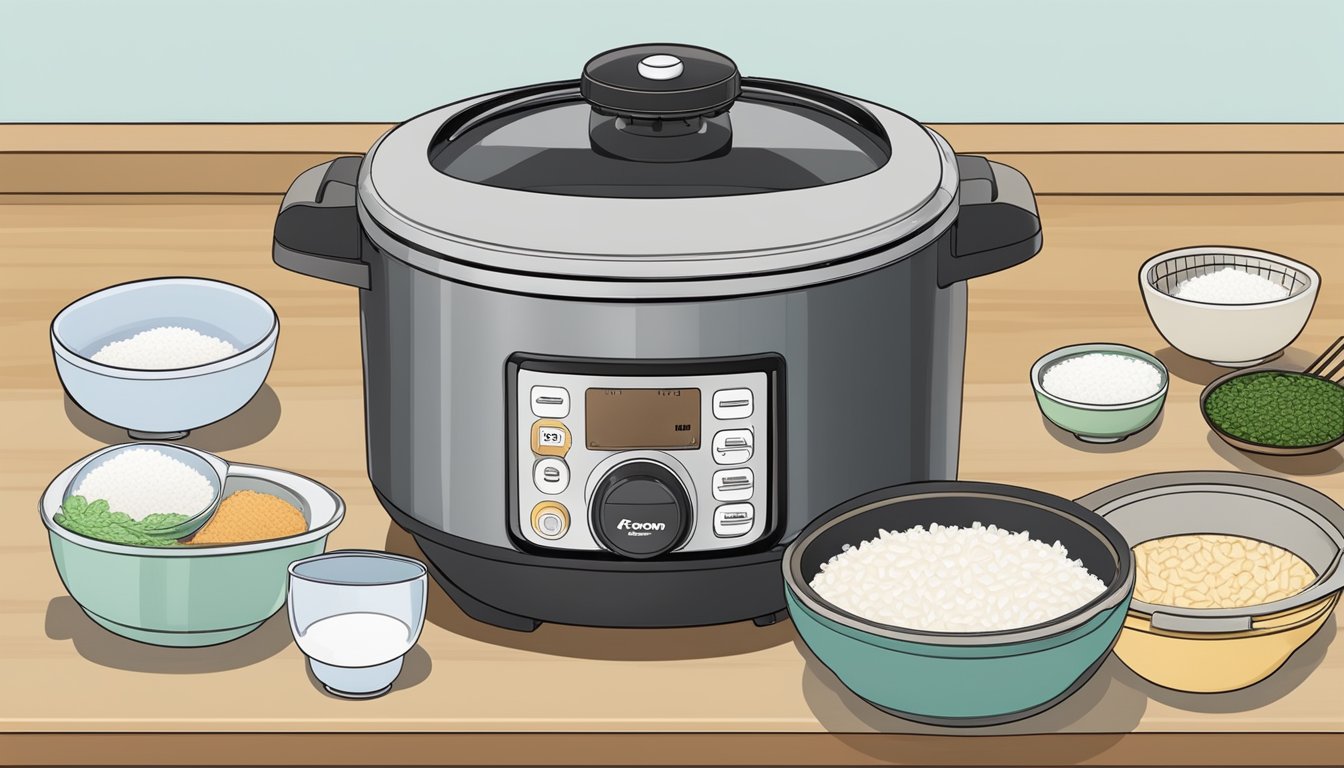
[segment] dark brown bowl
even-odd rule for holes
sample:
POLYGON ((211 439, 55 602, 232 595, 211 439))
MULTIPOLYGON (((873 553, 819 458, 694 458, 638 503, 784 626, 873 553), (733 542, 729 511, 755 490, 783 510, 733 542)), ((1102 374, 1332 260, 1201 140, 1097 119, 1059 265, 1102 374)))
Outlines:
POLYGON ((1262 444, 1238 438, 1223 431, 1210 419, 1206 409, 1206 400, 1215 389, 1234 378, 1257 373, 1278 372, 1306 376, 1311 376, 1303 372, 1278 369, 1258 368, 1231 372, 1212 381, 1202 390, 1199 401, 1201 415, 1211 431, 1229 445, 1239 450, 1266 455, 1285 456, 1307 455, 1326 451, 1344 443, 1344 434, 1333 440, 1320 444, 1305 446, 1285 447, 1262 444))

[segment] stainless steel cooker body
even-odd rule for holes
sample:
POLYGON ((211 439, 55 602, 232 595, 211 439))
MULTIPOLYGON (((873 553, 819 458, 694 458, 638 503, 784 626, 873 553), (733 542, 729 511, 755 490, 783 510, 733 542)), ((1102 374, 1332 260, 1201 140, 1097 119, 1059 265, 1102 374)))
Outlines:
POLYGON ((886 108, 794 84, 760 80, 723 83, 716 53, 671 46, 705 87, 678 158, 625 156, 666 152, 666 138, 647 139, 629 113, 668 101, 620 102, 626 90, 602 91, 603 79, 620 81, 623 62, 663 61, 646 48, 591 61, 583 79, 479 97, 420 116, 390 131, 365 158, 342 158, 304 173, 287 194, 276 228, 275 260, 286 268, 360 287, 369 478, 389 514, 416 538, 444 589, 473 617, 527 630, 543 621, 608 626, 676 626, 779 618, 785 606, 778 562, 783 549, 812 518, 848 499, 892 483, 956 478, 967 299, 965 279, 1020 263, 1039 250, 1040 229, 1030 188, 1020 173, 981 158, 956 156, 937 134, 886 108), (747 157, 730 182, 760 186, 747 193, 686 174, 735 162, 733 153, 747 157), (752 180, 756 148, 790 160, 752 180), (537 147, 536 127, 557 135, 554 147, 537 147), (713 137, 732 117, 732 148, 713 137), (527 177, 526 163, 542 166, 541 181, 527 177), (713 100, 738 93, 731 110, 713 100), (782 131, 789 149, 768 148, 782 131), (565 133, 577 115, 586 131, 565 133), (649 178, 631 178, 648 163, 649 178))
POLYGON ((514 547, 501 511, 506 507, 507 359, 518 352, 583 360, 686 362, 771 354, 783 359, 784 489, 788 512, 778 529, 789 540, 814 516, 878 482, 956 477, 966 313, 966 283, 936 289, 936 250, 946 238, 922 252, 859 278, 773 294, 677 302, 613 302, 564 300, 494 291, 428 276, 369 244, 374 290, 361 291, 370 478, 383 497, 416 521, 453 536, 498 547, 514 547))

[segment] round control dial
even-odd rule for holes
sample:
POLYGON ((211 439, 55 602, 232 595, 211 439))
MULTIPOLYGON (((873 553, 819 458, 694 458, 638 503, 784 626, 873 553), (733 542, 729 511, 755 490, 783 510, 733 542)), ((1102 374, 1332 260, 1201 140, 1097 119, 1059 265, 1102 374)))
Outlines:
POLYGON ((689 533, 691 518, 691 503, 684 485, 674 472, 665 465, 653 460, 635 459, 611 468, 598 484, 591 500, 592 529, 599 541, 611 551, 635 559, 651 558, 669 551, 681 544, 689 533))

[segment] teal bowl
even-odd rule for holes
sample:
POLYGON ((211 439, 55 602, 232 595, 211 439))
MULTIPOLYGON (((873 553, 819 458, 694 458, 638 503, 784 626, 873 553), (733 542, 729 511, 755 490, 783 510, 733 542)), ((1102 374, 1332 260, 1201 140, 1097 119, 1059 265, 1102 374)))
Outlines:
POLYGON ((947 726, 986 726, 1023 719, 1053 707, 1083 685, 1101 665, 1120 633, 1134 586, 1133 554, 1121 534, 1101 517, 1074 502, 1037 491, 998 484, 950 481, 908 484, 880 490, 842 504, 811 523, 785 552, 783 564, 787 606, 797 631, 814 656, 856 695, 884 711, 912 721, 947 726), (1060 542, 1107 586, 1103 593, 1078 609, 1045 623, 1004 631, 961 633, 922 631, 877 623, 844 611, 820 597, 808 584, 824 563, 848 546, 876 537, 880 530, 900 531, 932 523, 966 527, 977 521, 1012 531, 1028 530, 1034 539, 1060 542))
POLYGON ((335 493, 308 478, 276 469, 229 463, 222 495, 245 489, 274 494, 301 509, 309 530, 296 536, 247 544, 170 548, 148 548, 109 543, 81 536, 60 526, 53 519, 74 476, 90 456, 59 474, 44 494, 40 506, 57 571, 68 593, 93 621, 113 633, 142 643, 176 647, 201 647, 234 640, 256 629, 284 605, 290 563, 323 552, 329 534, 342 520, 345 506, 335 493))
POLYGON ((1161 361, 1149 353, 1125 345, 1109 343, 1094 343, 1068 346, 1048 353, 1035 362, 1030 371, 1031 382, 1040 411, 1053 424, 1073 434, 1081 441, 1092 443, 1113 443, 1121 441, 1149 426, 1162 410, 1169 387, 1169 372, 1161 361), (1047 392, 1042 386, 1043 374, 1050 366, 1065 359, 1096 352, 1117 354, 1145 361, 1158 369, 1161 382, 1159 390, 1151 396, 1133 402, 1110 405, 1087 404, 1064 399, 1047 392))

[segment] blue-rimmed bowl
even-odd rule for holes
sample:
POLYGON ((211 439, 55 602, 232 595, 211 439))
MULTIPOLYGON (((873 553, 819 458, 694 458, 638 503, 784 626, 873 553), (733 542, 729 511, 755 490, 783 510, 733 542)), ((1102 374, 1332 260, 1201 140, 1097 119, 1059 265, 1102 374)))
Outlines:
POLYGON ((1120 634, 1134 586, 1133 554, 1121 534, 1102 517, 1075 502, 1038 491, 991 483, 949 481, 907 484, 876 491, 844 503, 812 522, 786 550, 783 561, 787 605, 796 629, 812 653, 858 696, 892 714, 918 722, 956 726, 990 725, 1022 719, 1050 708, 1080 688, 1102 663, 1120 634), (930 523, 968 527, 976 522, 1016 532, 1028 530, 1032 538, 1051 543, 1057 540, 1107 586, 1101 594, 1078 609, 1041 624, 1003 631, 958 633, 917 630, 878 623, 843 610, 818 595, 809 585, 824 563, 848 546, 876 537, 880 530, 901 531, 930 523))
POLYGON ((70 398, 91 416, 129 431, 134 438, 178 439, 191 430, 219 421, 241 409, 260 390, 273 360, 280 327, 274 309, 258 295, 232 284, 207 279, 174 277, 143 280, 109 287, 74 301, 55 316, 49 333, 59 379, 70 398), (91 357, 107 344, 159 326, 181 326, 231 342, 239 351, 229 357, 206 364, 174 369, 131 369, 97 363, 91 357))

